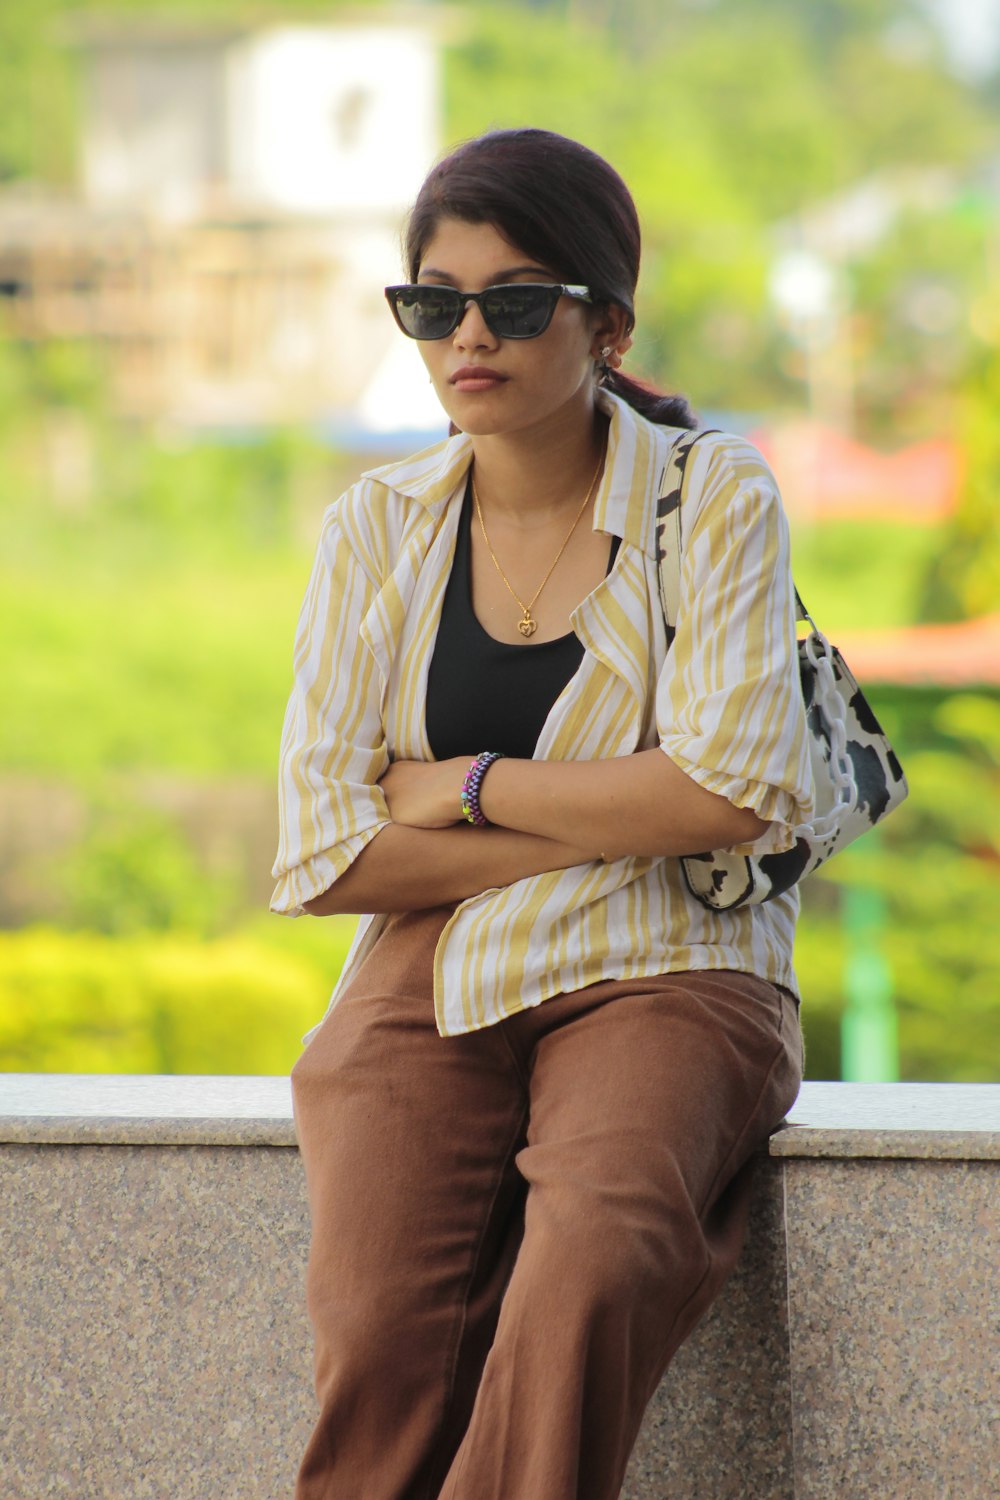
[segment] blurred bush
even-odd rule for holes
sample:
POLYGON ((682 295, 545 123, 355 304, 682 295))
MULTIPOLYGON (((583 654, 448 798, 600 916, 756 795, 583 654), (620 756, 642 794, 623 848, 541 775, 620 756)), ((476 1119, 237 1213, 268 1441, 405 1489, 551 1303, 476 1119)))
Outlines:
POLYGON ((994 306, 982 331, 989 340, 965 379, 959 398, 959 432, 966 464, 966 474, 957 510, 947 525, 941 544, 926 572, 920 604, 921 616, 927 619, 963 619, 1000 610, 1000 312, 994 306))
POLYGON ((326 925, 327 967, 244 934, 209 941, 182 934, 118 938, 38 927, 0 935, 0 1069, 15 1071, 181 1073, 287 1073, 299 1053, 301 1035, 321 1018, 334 976, 342 965, 354 923, 326 925))
POLYGON ((134 799, 112 798, 104 788, 88 801, 84 831, 66 853, 50 863, 49 897, 62 925, 114 937, 140 933, 179 931, 192 937, 216 935, 232 927, 247 910, 247 890, 236 859, 211 863, 200 857, 194 842, 177 818, 164 809, 140 804, 134 799))
POLYGON ((796 962, 804 996, 803 1013, 810 1077, 839 1077, 839 1026, 844 1007, 848 939, 841 920, 841 893, 847 886, 872 890, 885 911, 879 943, 892 974, 899 1019, 901 1077, 912 1080, 995 1081, 1000 1042, 1000 693, 882 688, 869 695, 901 756, 912 790, 905 804, 876 832, 834 860, 804 888, 803 914, 796 945, 796 962))

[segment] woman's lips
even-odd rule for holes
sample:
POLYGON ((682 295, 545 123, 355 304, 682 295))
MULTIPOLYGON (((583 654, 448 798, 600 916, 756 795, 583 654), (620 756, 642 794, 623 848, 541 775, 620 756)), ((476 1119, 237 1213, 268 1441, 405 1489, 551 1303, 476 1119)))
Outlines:
POLYGON ((450 378, 450 382, 455 390, 467 393, 475 393, 493 390, 506 381, 507 377, 482 367, 463 367, 450 378))

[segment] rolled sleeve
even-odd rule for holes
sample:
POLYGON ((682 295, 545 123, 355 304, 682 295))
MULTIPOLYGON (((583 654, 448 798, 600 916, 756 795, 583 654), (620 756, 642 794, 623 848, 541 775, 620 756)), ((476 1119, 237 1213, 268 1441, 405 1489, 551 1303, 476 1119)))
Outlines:
POLYGON ((794 592, 790 569, 788 529, 774 478, 761 455, 744 440, 721 434, 700 458, 703 479, 686 495, 682 512, 683 557, 676 633, 656 688, 656 722, 660 747, 692 780, 739 807, 749 807, 770 825, 758 841, 739 847, 741 853, 777 853, 793 846, 795 827, 809 822, 813 809, 813 787, 797 655, 794 592))
POLYGON ((298 625, 294 657, 294 682, 285 717, 279 763, 279 847, 272 873, 278 882, 271 899, 271 911, 298 916, 305 903, 331 886, 389 821, 384 795, 377 783, 389 764, 381 709, 384 686, 379 666, 363 641, 362 624, 376 594, 377 582, 344 536, 337 503, 327 513, 298 625))

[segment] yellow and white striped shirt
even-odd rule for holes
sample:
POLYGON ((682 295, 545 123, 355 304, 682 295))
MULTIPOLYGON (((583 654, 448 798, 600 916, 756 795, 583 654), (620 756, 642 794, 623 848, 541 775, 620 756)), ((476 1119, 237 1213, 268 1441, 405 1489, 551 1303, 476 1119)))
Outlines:
MULTIPOLYGON (((621 538, 614 566, 570 618, 585 648, 580 666, 554 704, 538 739, 535 759, 606 759, 659 745, 695 781, 771 822, 754 853, 776 852, 792 845, 791 829, 811 817, 813 792, 797 663, 787 528, 775 482, 760 454, 740 437, 708 434, 691 450, 677 633, 668 653, 658 591, 655 528, 656 502, 677 429, 652 425, 618 398, 602 390, 597 399, 611 418, 604 476, 595 501, 594 529, 621 538)), ((333 883, 390 820, 378 780, 394 759, 432 760, 424 716, 427 676, 455 545, 472 443, 458 434, 410 458, 368 472, 327 511, 299 625, 280 759, 280 836, 272 910, 292 915, 333 883)), ((689 893, 677 858, 627 858, 541 874, 460 902, 441 935, 435 958, 434 993, 438 1029, 444 1036, 478 1029, 560 993, 599 981, 692 969, 740 969, 795 989, 792 952, 798 893, 724 913, 710 912, 689 893)), ((363 917, 334 998, 376 938, 385 918, 363 917)))

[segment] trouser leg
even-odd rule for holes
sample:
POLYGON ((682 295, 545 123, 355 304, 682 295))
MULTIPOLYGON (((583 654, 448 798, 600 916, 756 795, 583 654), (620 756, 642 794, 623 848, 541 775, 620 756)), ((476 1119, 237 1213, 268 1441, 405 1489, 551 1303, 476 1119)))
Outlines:
POLYGON ((516 1162, 528 1185, 524 1235, 467 1432, 441 1492, 441 1500, 610 1500, 618 1494, 642 1415, 672 1355, 721 1287, 738 1256, 747 1216, 749 1156, 792 1105, 801 1079, 801 1045, 796 1004, 788 994, 749 976, 727 973, 671 975, 629 986, 594 986, 514 1018, 511 1034, 522 1053, 531 1099, 528 1139, 516 1162))
POLYGON ((307 1177, 313 1226, 306 1295, 315 1338, 315 1375, 321 1413, 301 1467, 296 1500, 429 1500, 437 1491, 468 1421, 482 1366, 494 1333, 497 1308, 518 1244, 524 1187, 513 1160, 524 1139, 526 1096, 506 1042, 496 1030, 443 1040, 436 1032, 429 982, 434 943, 446 913, 424 913, 399 920, 390 941, 380 943, 296 1064, 292 1081, 297 1129, 307 1177))

